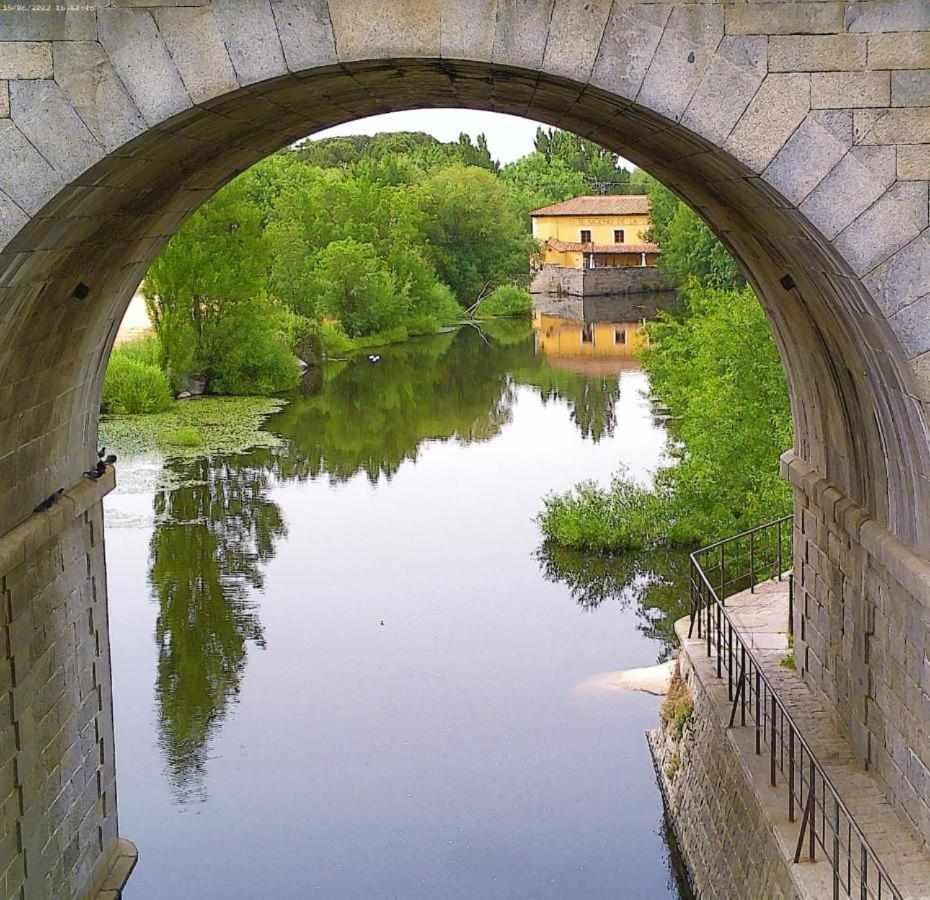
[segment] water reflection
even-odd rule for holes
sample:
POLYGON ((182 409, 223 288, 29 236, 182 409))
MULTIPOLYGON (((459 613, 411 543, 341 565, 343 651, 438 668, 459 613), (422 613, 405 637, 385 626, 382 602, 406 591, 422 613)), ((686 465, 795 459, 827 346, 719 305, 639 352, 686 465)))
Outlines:
POLYGON ((545 544, 538 553, 540 567, 545 580, 565 585, 576 603, 585 610, 592 611, 607 603, 614 603, 625 609, 632 606, 637 616, 637 629, 647 637, 660 643, 662 648, 657 661, 662 662, 669 658, 677 643, 674 633, 674 622, 688 613, 687 598, 688 559, 686 553, 660 550, 624 554, 612 557, 592 556, 545 544))
POLYGON ((180 800, 205 799, 205 770, 209 740, 222 723, 229 705, 237 697, 247 657, 247 644, 264 647, 263 629, 255 606, 255 595, 263 589, 262 567, 274 556, 276 542, 287 534, 280 508, 268 496, 270 477, 266 465, 253 454, 215 460, 171 461, 166 462, 167 487, 154 494, 156 524, 150 547, 149 580, 159 607, 155 634, 158 651, 156 686, 160 739, 169 781, 180 800))

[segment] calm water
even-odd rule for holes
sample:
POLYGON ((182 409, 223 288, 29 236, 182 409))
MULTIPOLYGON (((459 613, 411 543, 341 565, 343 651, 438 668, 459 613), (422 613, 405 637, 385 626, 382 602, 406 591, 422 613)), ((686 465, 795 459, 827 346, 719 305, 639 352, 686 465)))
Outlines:
POLYGON ((575 355, 567 332, 543 354, 544 330, 576 326, 548 318, 535 338, 524 324, 509 323, 484 336, 472 329, 387 349, 379 366, 364 361, 329 366, 321 393, 296 399, 267 424, 283 446, 193 462, 146 457, 120 460, 120 488, 106 500, 121 829, 142 851, 126 899, 303 897, 322 898, 678 898, 658 794, 643 732, 656 723, 658 700, 648 695, 586 692, 578 687, 596 673, 654 663, 668 653, 666 641, 682 593, 680 560, 661 557, 599 561, 542 552, 535 517, 543 495, 587 477, 606 481, 620 462, 645 478, 661 458, 666 436, 644 397, 647 382, 618 349, 594 351, 580 335, 575 355))

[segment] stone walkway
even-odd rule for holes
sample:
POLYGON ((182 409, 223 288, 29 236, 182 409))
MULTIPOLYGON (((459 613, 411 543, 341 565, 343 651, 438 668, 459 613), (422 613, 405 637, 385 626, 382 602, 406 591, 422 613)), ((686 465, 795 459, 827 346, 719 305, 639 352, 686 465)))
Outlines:
MULTIPOLYGON (((759 584, 753 594, 748 590, 727 599, 726 603, 731 619, 758 661, 767 677, 870 845, 906 900, 930 900, 930 853, 910 824, 900 817, 886 799, 877 781, 856 758, 827 705, 816 697, 795 670, 782 664, 789 652, 788 623, 788 579, 759 584)), ((733 728, 738 743, 754 757, 754 728, 733 728)), ((767 774, 763 774, 764 786, 760 792, 775 792, 768 784, 767 774)), ((833 897, 831 884, 820 887, 829 891, 815 896, 833 897)), ((860 885, 853 874, 853 893, 858 898, 860 885)), ((767 773, 767 753, 762 749, 766 764, 759 768, 767 773)), ((780 802, 784 805, 785 790, 782 786, 780 802)), ((792 829, 796 839, 798 825, 792 829)), ((883 892, 883 897, 891 897, 890 892, 883 892)))

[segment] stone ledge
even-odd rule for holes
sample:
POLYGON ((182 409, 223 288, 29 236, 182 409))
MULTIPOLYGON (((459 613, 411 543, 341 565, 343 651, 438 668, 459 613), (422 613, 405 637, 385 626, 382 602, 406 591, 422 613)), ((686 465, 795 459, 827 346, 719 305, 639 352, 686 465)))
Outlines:
POLYGON ((122 891, 137 863, 139 855, 136 847, 131 841, 119 837, 110 855, 106 859, 107 863, 103 868, 103 876, 96 880, 86 896, 86 900, 120 900, 122 891))
POLYGON ((794 486, 805 493, 818 507, 827 521, 844 531, 851 540, 858 543, 880 563, 884 566, 895 580, 924 607, 930 608, 930 562, 922 558, 895 537, 864 508, 843 493, 790 449, 781 456, 781 474, 794 486))
POLYGON ((83 479, 64 492, 49 510, 34 513, 0 538, 0 576, 22 564, 46 544, 63 532, 72 521, 97 503, 115 487, 115 468, 109 465, 103 476, 97 480, 83 479))

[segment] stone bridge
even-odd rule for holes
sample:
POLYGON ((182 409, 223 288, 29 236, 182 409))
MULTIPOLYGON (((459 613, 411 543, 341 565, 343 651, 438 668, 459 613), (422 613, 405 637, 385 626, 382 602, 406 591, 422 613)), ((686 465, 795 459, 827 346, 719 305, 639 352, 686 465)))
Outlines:
POLYGON ((591 138, 653 172, 690 202, 741 261, 768 314, 790 382, 797 441, 782 463, 797 492, 796 560, 803 634, 795 653, 807 680, 833 704, 861 759, 880 776, 892 800, 930 840, 930 665, 927 644, 930 597, 930 274, 930 4, 927 0, 638 2, 605 0, 97 0, 68 12, 29 2, 0 12, 0 632, 0 897, 89 898, 127 867, 118 836, 101 499, 110 482, 81 480, 95 459, 100 382, 118 323, 146 268, 182 221, 224 183, 270 152, 319 129, 367 115, 419 107, 471 107, 530 117, 591 138), (33 508, 61 487, 63 498, 44 513, 33 508))

